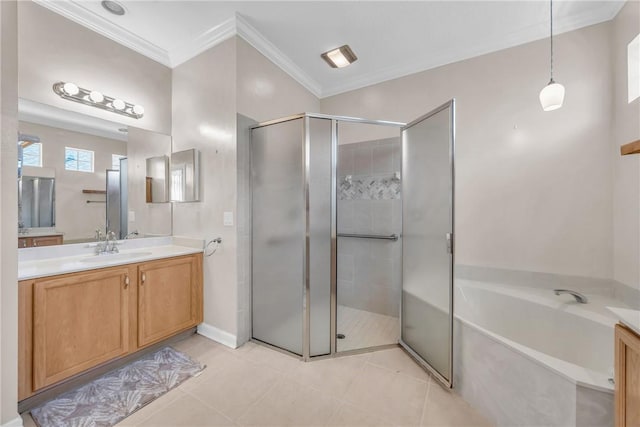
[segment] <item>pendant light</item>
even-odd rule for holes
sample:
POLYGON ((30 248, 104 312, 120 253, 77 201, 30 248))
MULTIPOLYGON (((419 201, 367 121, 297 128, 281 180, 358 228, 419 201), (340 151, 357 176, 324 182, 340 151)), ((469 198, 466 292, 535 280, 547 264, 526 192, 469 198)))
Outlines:
POLYGON ((563 85, 555 82, 553 78, 553 0, 550 0, 550 81, 541 91, 539 96, 542 107, 544 111, 550 111, 558 109, 562 107, 565 93, 565 89, 563 85))

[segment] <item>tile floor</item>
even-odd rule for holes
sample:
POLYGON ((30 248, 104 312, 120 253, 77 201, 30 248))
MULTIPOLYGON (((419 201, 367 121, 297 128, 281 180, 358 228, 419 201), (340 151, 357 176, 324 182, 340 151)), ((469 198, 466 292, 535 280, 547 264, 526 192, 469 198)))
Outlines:
MULTIPOLYGON (((426 426, 488 426, 487 421, 458 396, 443 389, 399 348, 306 363, 256 344, 248 343, 235 350, 230 349, 198 335, 194 335, 174 346, 207 365, 202 374, 187 381, 119 423, 117 427, 146 426, 218 426, 223 425, 268 426, 379 426, 383 425, 426 426)), ((23 417, 25 427, 36 426, 30 416, 26 413, 23 417)))
POLYGON ((337 347, 338 351, 344 351, 398 343, 399 318, 380 314, 354 308, 338 305, 337 310, 337 332, 345 335, 345 339, 341 339, 337 341, 337 347))

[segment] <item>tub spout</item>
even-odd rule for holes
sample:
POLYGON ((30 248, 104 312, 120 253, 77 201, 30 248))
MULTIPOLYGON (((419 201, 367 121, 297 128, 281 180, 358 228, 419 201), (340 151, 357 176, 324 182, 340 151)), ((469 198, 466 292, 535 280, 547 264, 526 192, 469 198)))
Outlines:
POLYGON ((555 295, 568 294, 572 295, 575 299, 578 302, 584 304, 588 303, 588 298, 584 295, 578 292, 572 290, 562 289, 554 289, 554 291, 555 295))

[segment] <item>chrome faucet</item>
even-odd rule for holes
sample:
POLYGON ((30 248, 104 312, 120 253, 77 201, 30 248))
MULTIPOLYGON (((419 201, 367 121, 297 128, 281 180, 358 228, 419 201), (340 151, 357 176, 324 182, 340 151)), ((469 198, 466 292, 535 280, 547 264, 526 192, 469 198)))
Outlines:
POLYGON ((124 238, 125 239, 129 239, 133 236, 138 236, 139 234, 140 233, 136 230, 132 232, 127 234, 124 238))
POLYGON ((578 292, 572 290, 564 289, 554 289, 554 291, 555 295, 568 294, 572 295, 578 303, 580 303, 584 304, 588 303, 588 298, 584 295, 578 292))
POLYGON ((100 255, 105 253, 106 246, 106 242, 103 238, 103 234, 101 230, 96 228, 95 232, 95 236, 97 243, 95 247, 95 251, 96 255, 100 255))
POLYGON ((103 233, 99 230, 96 230, 96 234, 97 242, 95 251, 96 255, 101 255, 108 254, 119 253, 117 246, 119 243, 117 242, 115 233, 113 231, 109 232, 104 236, 104 240, 102 240, 103 233))
POLYGON ((115 232, 111 231, 107 233, 107 237, 105 249, 105 252, 110 253, 119 253, 119 251, 117 247, 118 243, 116 239, 116 235, 115 232))

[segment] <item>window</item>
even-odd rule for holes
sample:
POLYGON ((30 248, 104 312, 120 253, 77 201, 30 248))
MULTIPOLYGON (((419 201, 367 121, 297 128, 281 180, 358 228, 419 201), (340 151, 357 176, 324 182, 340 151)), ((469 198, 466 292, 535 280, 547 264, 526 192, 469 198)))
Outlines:
POLYGON ((22 160, 22 166, 29 166, 42 167, 42 143, 32 143, 25 146, 22 150, 23 155, 22 160))
POLYGON ((94 172, 94 152, 92 151, 69 147, 65 147, 65 170, 88 172, 94 172))
POLYGON ((631 103, 640 96, 640 35, 639 33, 628 45, 628 102, 631 103))
POLYGON ((124 155, 112 154, 112 165, 111 169, 115 170, 119 170, 120 168, 120 160, 126 158, 124 155))

